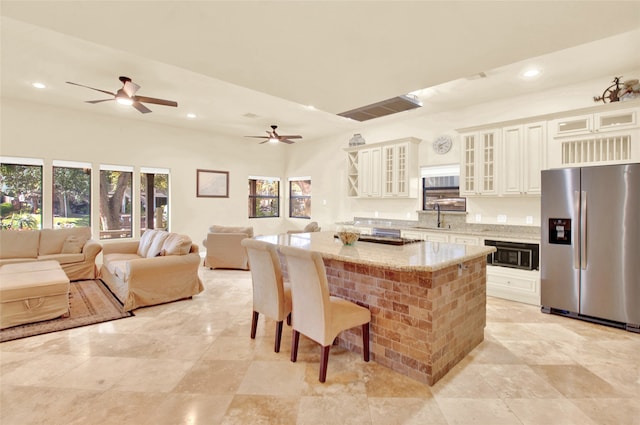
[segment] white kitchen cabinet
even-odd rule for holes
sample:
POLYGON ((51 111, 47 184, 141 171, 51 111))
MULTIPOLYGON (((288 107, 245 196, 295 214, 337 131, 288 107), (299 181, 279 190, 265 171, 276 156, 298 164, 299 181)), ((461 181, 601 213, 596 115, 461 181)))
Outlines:
POLYGON ((628 128, 632 128, 637 126, 637 108, 626 109, 573 116, 559 119, 553 121, 553 129, 556 137, 566 136, 569 135, 598 133, 604 131, 613 131, 628 128))
POLYGON ((412 231, 402 230, 401 232, 401 236, 402 238, 419 240, 426 240, 426 234, 425 232, 417 231, 412 231))
POLYGON ((445 243, 449 241, 448 235, 446 231, 440 231, 442 232, 434 231, 412 230, 401 230, 401 236, 405 238, 416 239, 433 242, 443 242, 445 243))
POLYGON ((616 102, 570 111, 565 111, 521 119, 457 129, 462 139, 461 155, 460 192, 462 196, 494 195, 513 196, 539 195, 541 191, 540 170, 554 168, 640 162, 640 150, 637 146, 640 139, 639 107, 640 101, 632 100, 624 102, 616 102))
POLYGON ((461 183, 460 192, 461 196, 488 195, 498 195, 497 173, 499 153, 500 129, 492 129, 469 133, 462 134, 462 153, 460 179, 461 183))
POLYGON ((527 270, 512 269, 498 266, 487 266, 487 295, 511 300, 539 306, 541 302, 540 297, 540 273, 536 270, 531 271, 527 270))
POLYGON ((347 193, 348 197, 371 198, 402 198, 417 197, 420 179, 419 171, 417 146, 421 139, 410 137, 407 138, 367 145, 362 145, 345 149, 347 153, 347 193))
POLYGON ((359 186, 359 156, 357 151, 355 152, 348 152, 347 163, 347 179, 348 181, 347 196, 352 197, 358 196, 359 186))
POLYGON ((358 184, 359 191, 358 195, 361 197, 381 197, 381 159, 382 152, 380 147, 360 150, 358 154, 359 174, 359 186, 358 184))
POLYGON ((505 127, 502 130, 502 159, 498 173, 500 177, 500 195, 539 195, 541 191, 541 184, 540 173, 544 166, 546 136, 547 130, 545 121, 505 127))
POLYGON ((470 245, 479 245, 481 238, 476 236, 467 235, 461 234, 448 234, 448 240, 450 243, 470 245))
POLYGON ((409 155, 410 145, 406 142, 385 146, 382 148, 383 156, 383 196, 388 197, 408 197, 410 188, 409 163, 408 159, 409 155))
POLYGON ((442 231, 444 232, 424 232, 424 240, 431 242, 441 242, 446 243, 449 241, 447 232, 442 231))
POLYGON ((551 168, 563 167, 598 165, 635 162, 640 160, 640 150, 634 146, 640 134, 640 128, 638 124, 638 115, 640 108, 636 107, 621 108, 621 105, 606 105, 617 109, 602 111, 600 106, 596 112, 559 118, 550 121, 549 131, 551 138, 548 148, 548 163, 551 168))

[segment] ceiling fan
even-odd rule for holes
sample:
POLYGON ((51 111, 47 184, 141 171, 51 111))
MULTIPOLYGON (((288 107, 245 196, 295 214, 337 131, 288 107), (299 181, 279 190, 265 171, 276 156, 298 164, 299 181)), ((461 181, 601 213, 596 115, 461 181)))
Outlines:
POLYGON ((294 141, 289 139, 302 139, 302 136, 298 135, 279 135, 276 131, 278 125, 271 125, 272 131, 267 130, 266 132, 268 136, 246 136, 244 137, 257 138, 262 138, 267 139, 259 144, 270 142, 275 143, 280 142, 290 144, 294 143, 294 141))
POLYGON ((107 99, 87 101, 85 102, 93 104, 114 100, 121 104, 134 106, 133 107, 141 113, 146 113, 153 112, 141 102, 156 104, 160 105, 177 107, 177 102, 173 101, 142 96, 138 96, 134 94, 141 88, 138 84, 133 83, 129 77, 121 76, 118 78, 123 84, 122 88, 118 89, 116 93, 111 92, 72 82, 67 81, 68 84, 74 85, 87 88, 113 96, 113 98, 107 99))

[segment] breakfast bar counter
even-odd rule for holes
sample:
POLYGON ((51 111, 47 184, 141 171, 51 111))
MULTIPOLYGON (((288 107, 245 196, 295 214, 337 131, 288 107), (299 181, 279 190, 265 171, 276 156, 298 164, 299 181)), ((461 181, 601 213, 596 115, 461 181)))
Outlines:
MULTIPOLYGON (((419 381, 432 385, 442 377, 484 339, 484 329, 486 321, 486 255, 494 251, 493 247, 427 242, 419 242, 396 246, 358 241, 351 246, 345 245, 330 232, 270 235, 255 237, 279 246, 292 246, 321 253, 326 267, 330 293, 368 307, 372 314, 370 340, 371 358, 376 362, 419 381)), ((360 329, 356 328, 341 333, 338 344, 357 353, 362 351, 360 329)), ((286 277, 286 262, 282 259, 283 273, 286 277)))

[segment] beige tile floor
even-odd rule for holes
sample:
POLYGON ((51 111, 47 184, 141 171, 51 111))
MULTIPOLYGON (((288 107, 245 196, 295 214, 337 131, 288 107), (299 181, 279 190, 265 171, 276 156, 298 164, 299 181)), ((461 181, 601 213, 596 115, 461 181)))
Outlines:
POLYGON ((373 362, 363 363, 361 356, 332 347, 326 384, 317 382, 319 349, 307 339, 301 337, 298 363, 290 363, 290 328, 285 326, 281 353, 273 353, 274 322, 261 320, 256 341, 249 338, 251 311, 250 272, 200 270, 207 290, 193 299, 137 310, 132 318, 0 344, 0 425, 55 424, 119 424, 146 425, 205 424, 360 424, 539 425, 640 424, 640 335, 575 320, 543 314, 535 307, 489 297, 485 341, 432 388, 393 372, 373 362))

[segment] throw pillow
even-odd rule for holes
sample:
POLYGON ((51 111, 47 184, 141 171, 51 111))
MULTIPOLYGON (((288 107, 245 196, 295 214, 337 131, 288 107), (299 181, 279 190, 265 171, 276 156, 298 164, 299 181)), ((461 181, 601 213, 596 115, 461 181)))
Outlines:
POLYGON ((64 241, 61 253, 66 254, 77 254, 82 252, 82 249, 86 241, 81 238, 77 236, 67 236, 64 241))
POLYGON ((164 241, 169 235, 169 233, 165 231, 158 231, 156 235, 154 236, 152 241, 147 251, 146 258, 151 258, 156 257, 160 253, 163 248, 164 241))
POLYGON ((184 255, 189 254, 191 249, 192 241, 188 236, 174 233, 172 233, 165 239, 163 247, 164 255, 184 255))
POLYGON ((154 229, 149 229, 144 232, 140 239, 137 251, 137 255, 141 257, 147 257, 149 249, 152 244, 154 239, 158 234, 162 233, 166 233, 166 232, 154 229))

